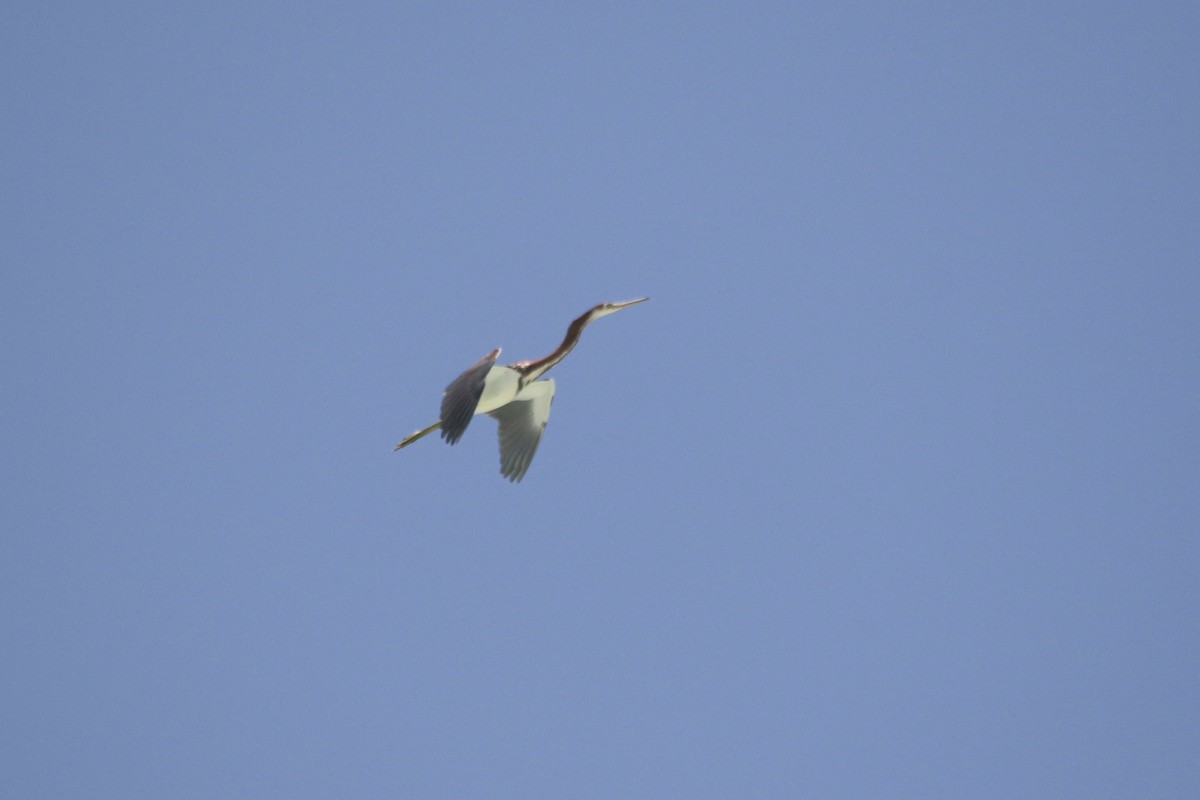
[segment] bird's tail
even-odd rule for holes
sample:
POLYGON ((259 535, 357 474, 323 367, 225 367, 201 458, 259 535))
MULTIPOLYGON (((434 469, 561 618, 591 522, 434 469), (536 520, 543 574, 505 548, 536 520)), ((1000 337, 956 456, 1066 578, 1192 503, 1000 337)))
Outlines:
POLYGON ((395 446, 394 451, 397 451, 416 441, 437 429, 442 425, 440 420, 422 429, 416 431, 403 439, 395 446))

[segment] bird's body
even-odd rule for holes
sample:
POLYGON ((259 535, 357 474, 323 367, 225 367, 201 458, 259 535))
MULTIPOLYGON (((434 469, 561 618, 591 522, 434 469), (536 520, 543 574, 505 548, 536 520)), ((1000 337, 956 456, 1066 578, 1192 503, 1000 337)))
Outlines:
POLYGON ((446 387, 438 421, 408 436, 396 445, 396 451, 440 428, 442 439, 454 445, 462 436, 474 415, 485 413, 498 420, 502 475, 515 483, 523 478, 536 451, 542 432, 547 424, 555 387, 553 379, 538 379, 568 354, 578 341, 584 327, 595 319, 647 299, 640 298, 616 303, 602 303, 590 309, 571 323, 560 346, 545 358, 529 361, 520 361, 505 365, 494 364, 501 351, 498 347, 470 367, 446 387))
POLYGON ((484 378, 484 387, 475 410, 475 414, 492 412, 515 400, 521 395, 523 388, 520 383, 520 373, 508 366, 498 366, 492 365, 484 378))

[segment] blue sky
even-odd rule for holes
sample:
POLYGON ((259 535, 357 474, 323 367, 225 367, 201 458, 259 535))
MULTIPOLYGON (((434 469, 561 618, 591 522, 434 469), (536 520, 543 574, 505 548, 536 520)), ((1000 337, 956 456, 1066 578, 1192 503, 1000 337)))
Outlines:
POLYGON ((9 797, 941 797, 1177 798, 1200 792, 1200 356, 1200 58, 1200 11, 1192 3, 856 4, 215 4, 9 3, 0 14, 3 441, 0 785, 9 797), (559 368, 554 413, 528 477, 516 486, 499 477, 494 423, 479 418, 455 448, 432 438, 393 454, 395 440, 434 419, 444 384, 494 346, 512 360, 544 355, 589 305, 644 295, 653 300, 597 322, 559 368))

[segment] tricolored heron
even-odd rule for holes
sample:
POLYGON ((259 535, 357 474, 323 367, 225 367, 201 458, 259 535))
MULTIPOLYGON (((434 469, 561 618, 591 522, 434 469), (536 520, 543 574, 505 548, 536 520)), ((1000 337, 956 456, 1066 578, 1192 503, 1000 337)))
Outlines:
POLYGON ((553 379, 538 380, 542 375, 562 360, 576 345, 584 328, 594 320, 649 299, 645 297, 632 300, 598 304, 571 322, 562 343, 550 354, 540 359, 496 366, 495 362, 502 349, 496 348, 470 367, 445 388, 438 421, 409 435, 393 448, 399 450, 439 428, 443 439, 452 446, 460 440, 474 415, 484 413, 499 421, 500 473, 511 482, 520 482, 528 469, 548 420, 555 387, 553 379))

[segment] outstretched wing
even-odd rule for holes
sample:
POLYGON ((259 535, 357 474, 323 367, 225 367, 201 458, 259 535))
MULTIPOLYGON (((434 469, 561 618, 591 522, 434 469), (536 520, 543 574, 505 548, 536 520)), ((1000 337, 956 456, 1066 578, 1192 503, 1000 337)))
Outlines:
POLYGON ((547 424, 554 392, 554 380, 534 381, 524 390, 519 398, 489 413, 499 424, 499 434, 501 474, 511 482, 519 482, 525 475, 537 450, 541 436, 547 424))
POLYGON ((486 377, 501 350, 497 348, 471 366, 446 387, 440 411, 441 437, 452 446, 462 437, 474 414, 483 391, 486 377))

